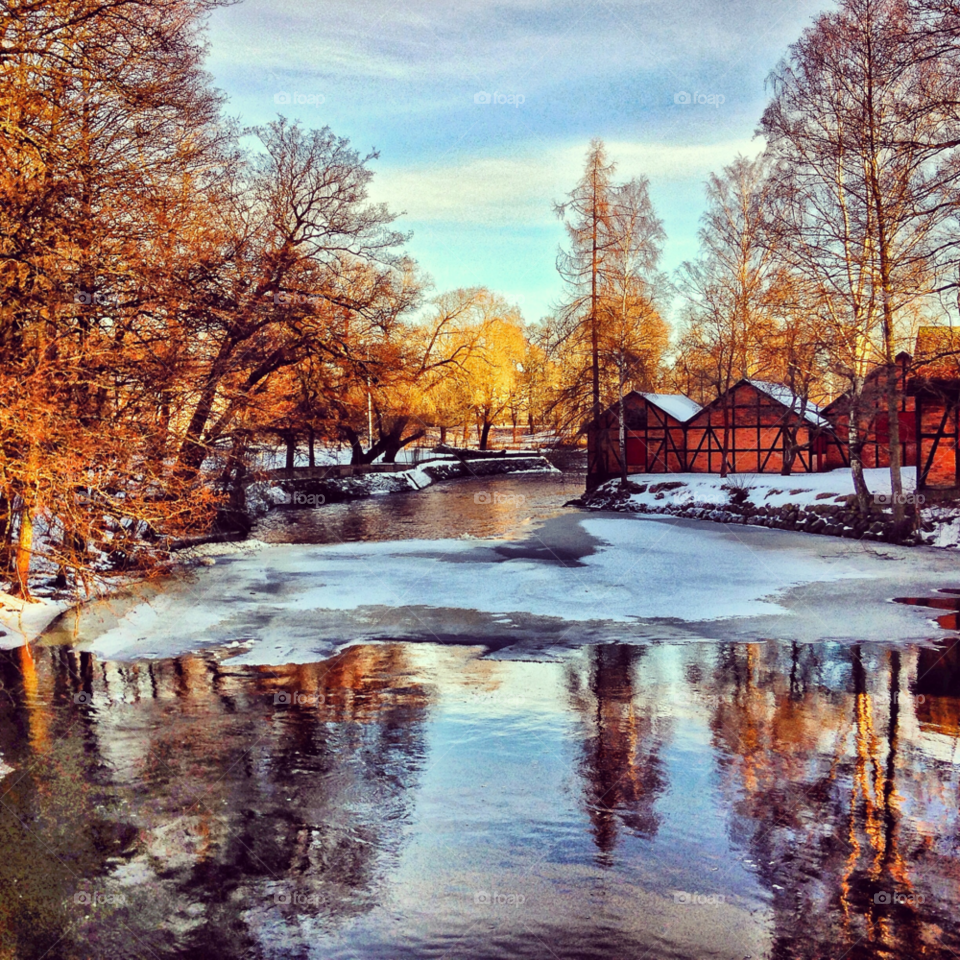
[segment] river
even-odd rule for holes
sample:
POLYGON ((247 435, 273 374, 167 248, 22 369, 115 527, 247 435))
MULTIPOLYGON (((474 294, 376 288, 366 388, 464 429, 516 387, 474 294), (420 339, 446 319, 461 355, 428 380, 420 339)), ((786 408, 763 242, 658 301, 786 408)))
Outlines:
MULTIPOLYGON (((0 958, 313 958, 323 960, 662 958, 948 958, 960 953, 957 907, 960 877, 960 661, 954 633, 931 624, 929 642, 670 641, 569 643, 562 656, 497 650, 463 633, 448 642, 341 638, 339 653, 311 662, 250 664, 223 643, 173 657, 106 659, 57 638, 0 654, 0 754, 11 768, 0 784, 0 958)), ((419 493, 271 515, 257 535, 279 545, 496 537, 516 545, 540 524, 569 518, 576 479, 515 478, 443 484, 419 493)))

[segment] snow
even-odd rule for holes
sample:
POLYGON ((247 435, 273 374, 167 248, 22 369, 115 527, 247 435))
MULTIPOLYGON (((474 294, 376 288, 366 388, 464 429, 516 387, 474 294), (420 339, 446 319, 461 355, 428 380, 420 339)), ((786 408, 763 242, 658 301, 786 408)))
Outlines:
POLYGON ((902 641, 930 636, 929 611, 889 604, 890 597, 957 583, 951 555, 925 548, 871 547, 848 541, 753 528, 735 528, 664 519, 563 515, 529 534, 527 541, 420 540, 329 545, 272 545, 221 560, 151 599, 104 619, 98 632, 95 612, 80 634, 81 648, 115 660, 168 656, 209 646, 239 645, 239 663, 309 662, 330 654, 348 642, 406 638, 432 641, 457 634, 479 644, 484 636, 512 634, 543 646, 544 624, 551 625, 558 648, 586 642, 602 621, 615 638, 681 636, 693 639, 777 636, 807 640, 844 639, 902 641))
POLYGON ((39 599, 31 603, 27 603, 6 593, 0 592, 0 649, 9 649, 34 640, 59 616, 73 604, 71 602, 46 599, 39 599))
MULTIPOLYGON (((646 493, 630 495, 630 502, 659 506, 671 503, 684 503, 725 504, 729 502, 729 488, 740 487, 750 490, 749 498, 753 503, 780 506, 787 504, 808 505, 854 494, 852 475, 848 469, 838 469, 834 471, 819 473, 796 473, 786 476, 775 474, 731 474, 724 479, 715 474, 689 473, 633 474, 629 478, 633 483, 649 485, 646 493), (665 483, 678 483, 683 485, 671 490, 653 491, 649 489, 665 483)), ((891 488, 889 470, 884 468, 864 469, 864 476, 868 489, 875 494, 889 494, 891 488)), ((904 492, 909 493, 915 489, 915 475, 905 471, 902 478, 904 492)))
POLYGON ((681 422, 685 422, 701 411, 701 406, 689 398, 681 394, 661 394, 645 393, 641 394, 646 400, 655 405, 675 419, 681 422))
MULTIPOLYGON (((730 503, 731 488, 747 489, 750 502, 757 506, 781 507, 790 503, 802 508, 819 503, 836 504, 854 493, 851 473, 847 468, 824 473, 796 473, 786 477, 776 474, 731 474, 726 479, 713 474, 691 473, 633 474, 629 478, 633 483, 646 486, 644 493, 631 493, 625 505, 627 512, 639 506, 658 513, 671 513, 673 508, 716 505, 722 507, 730 503), (667 484, 672 489, 658 489, 667 484)), ((941 548, 960 546, 960 507, 927 503, 920 500, 923 519, 934 523, 934 530, 924 535, 932 545, 941 548)), ((864 469, 864 477, 868 490, 875 495, 889 495, 891 488, 889 470, 885 468, 864 469)), ((916 477, 914 471, 904 471, 902 478, 903 492, 911 497, 915 491, 916 477)), ((611 481, 604 489, 616 490, 619 481, 611 481)))
MULTIPOLYGON (((748 382, 757 389, 783 404, 798 414, 803 404, 801 399, 788 387, 778 384, 754 380, 748 380, 748 382)), ((815 426, 831 427, 830 421, 819 415, 819 407, 808 400, 804 409, 804 418, 815 426)))

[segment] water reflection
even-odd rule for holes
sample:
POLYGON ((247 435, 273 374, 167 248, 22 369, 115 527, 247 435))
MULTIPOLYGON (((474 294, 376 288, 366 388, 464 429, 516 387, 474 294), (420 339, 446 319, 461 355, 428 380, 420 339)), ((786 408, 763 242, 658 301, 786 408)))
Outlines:
POLYGON ((282 923, 289 940, 300 917, 347 916, 363 912, 375 902, 385 859, 395 852, 423 753, 422 730, 431 695, 422 685, 408 680, 401 647, 355 647, 325 664, 236 671, 211 654, 138 664, 113 664, 61 647, 13 650, 0 659, 0 751, 15 771, 0 783, 0 889, 18 894, 4 897, 0 918, 0 956, 43 957, 56 946, 55 956, 248 956, 260 935, 252 926, 282 923))
POLYGON ((344 503, 333 503, 310 509, 277 509, 268 514, 253 531, 255 538, 274 543, 329 543, 415 539, 437 539, 462 537, 512 539, 524 535, 530 524, 547 519, 563 511, 563 504, 583 492, 583 476, 570 470, 561 475, 520 474, 435 484, 417 492, 392 494, 344 503), (490 495, 494 490, 500 495, 495 498, 490 495))
POLYGON ((660 820, 655 806, 666 785, 661 752, 667 724, 660 721, 650 700, 637 689, 635 671, 640 667, 649 648, 610 644, 589 648, 584 670, 570 669, 571 701, 585 721, 581 774, 584 780, 584 796, 600 863, 611 864, 620 825, 639 837, 650 839, 656 835, 660 820))
POLYGON ((899 958, 952 956, 960 950, 956 906, 960 876, 960 657, 955 638, 918 648, 764 643, 588 647, 561 664, 484 660, 482 649, 394 643, 351 647, 328 662, 284 667, 240 667, 214 653, 133 664, 110 663, 65 647, 19 648, 0 656, 0 754, 14 769, 0 783, 0 957, 352 957, 640 957, 899 958))

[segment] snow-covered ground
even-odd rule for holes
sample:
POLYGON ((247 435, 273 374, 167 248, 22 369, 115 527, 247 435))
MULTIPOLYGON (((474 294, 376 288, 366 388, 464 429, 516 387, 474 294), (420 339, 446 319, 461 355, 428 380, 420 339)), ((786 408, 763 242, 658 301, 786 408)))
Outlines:
MULTIPOLYGON (((719 504, 729 502, 728 487, 749 488, 752 502, 780 506, 787 504, 807 505, 832 497, 851 495, 854 491, 851 473, 845 469, 822 473, 794 474, 785 477, 778 474, 731 474, 724 479, 714 474, 690 473, 634 474, 629 479, 635 483, 648 485, 648 492, 632 495, 632 500, 653 505, 666 498, 719 504), (679 482, 684 486, 667 492, 659 500, 649 487, 668 482, 679 482)), ((864 475, 868 488, 874 494, 890 494, 890 471, 881 469, 865 469, 864 475)), ((915 485, 915 477, 912 471, 905 471, 903 477, 904 492, 913 492, 915 485)))
POLYGON ((38 636, 59 616, 73 604, 69 602, 44 599, 29 603, 0 591, 0 649, 7 649, 21 645, 32 640, 38 636))
MULTIPOLYGON (((643 492, 630 494, 624 506, 629 510, 633 504, 652 511, 670 513, 675 508, 684 508, 694 504, 723 506, 731 501, 731 489, 746 489, 750 501, 759 506, 780 507, 790 504, 805 507, 822 503, 838 502, 854 493, 851 471, 839 469, 825 473, 795 474, 785 477, 778 474, 731 474, 726 479, 713 474, 691 473, 636 474, 629 477, 632 483, 647 487, 643 492)), ((942 506, 920 500, 923 517, 936 525, 931 535, 935 547, 954 547, 960 543, 960 511, 956 507, 942 506)), ((889 470, 880 468, 864 470, 864 475, 869 490, 876 496, 889 496, 891 488, 889 470)), ((913 497, 915 485, 915 472, 909 469, 903 473, 904 493, 913 497)), ((612 481, 607 486, 614 490, 619 481, 612 481)))

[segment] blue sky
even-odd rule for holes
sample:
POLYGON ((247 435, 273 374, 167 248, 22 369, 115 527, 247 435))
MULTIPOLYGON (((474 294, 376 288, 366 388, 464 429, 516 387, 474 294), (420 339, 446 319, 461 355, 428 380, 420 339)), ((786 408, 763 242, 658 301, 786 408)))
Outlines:
POLYGON ((755 154, 763 145, 753 135, 766 100, 765 77, 826 3, 822 0, 646 0, 572 3, 541 0, 438 0, 396 3, 385 0, 244 0, 211 16, 209 69, 230 99, 228 110, 246 124, 264 123, 282 113, 349 138, 358 150, 380 149, 372 193, 398 211, 407 211, 397 226, 415 232, 408 249, 441 290, 483 284, 519 305, 528 321, 541 318, 562 293, 554 257, 564 235, 551 207, 577 182, 590 138, 602 137, 621 177, 648 175, 654 203, 667 228, 664 267, 671 268, 694 255, 705 177, 742 153, 755 154))

